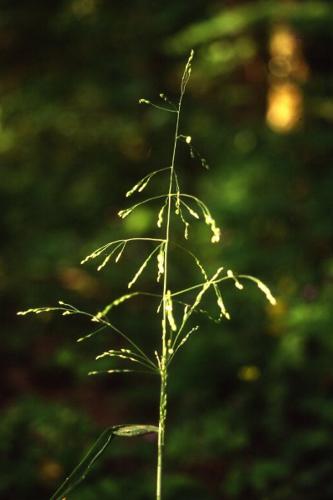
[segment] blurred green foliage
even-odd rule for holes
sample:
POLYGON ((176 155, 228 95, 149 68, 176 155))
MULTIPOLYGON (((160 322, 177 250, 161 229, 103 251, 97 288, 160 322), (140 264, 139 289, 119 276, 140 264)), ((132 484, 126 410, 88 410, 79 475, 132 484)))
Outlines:
MULTIPOLYGON (((203 320, 201 329, 178 359, 171 374, 166 487, 166 499, 329 500, 333 497, 333 319, 332 190, 333 186, 331 125, 333 118, 332 6, 330 2, 230 1, 222 2, 134 0, 130 3, 103 0, 35 1, 2 1, 0 42, 1 66, 0 90, 1 220, 0 286, 2 318, 2 377, 0 435, 0 497, 7 500, 47 498, 104 427, 121 423, 151 423, 157 419, 157 381, 119 376, 89 380, 85 374, 96 365, 94 356, 117 342, 104 333, 85 343, 75 345, 75 339, 90 331, 90 324, 51 316, 16 319, 16 310, 50 304, 64 298, 93 312, 124 291, 141 251, 130 247, 121 265, 98 274, 92 266, 79 266, 80 260, 95 247, 121 235, 141 235, 154 230, 156 215, 154 206, 136 213, 122 224, 115 214, 127 204, 122 194, 145 173, 169 164, 172 124, 165 114, 137 105, 139 97, 155 98, 162 91, 172 98, 177 93, 179 73, 190 47, 196 50, 193 75, 184 107, 183 132, 193 137, 193 143, 212 167, 206 172, 184 147, 178 161, 183 184, 208 202, 223 230, 223 244, 217 248, 205 245, 208 235, 192 226, 191 241, 213 269, 219 265, 256 275, 269 284, 279 301, 275 308, 266 306, 261 296, 248 284, 246 296, 229 289, 224 292, 233 319, 215 327, 203 320), (305 103, 301 126, 285 135, 270 130, 265 121, 268 88, 269 38, 274 24, 284 22, 295 31, 310 73, 301 85, 305 103)), ((117 441, 71 499, 88 500, 110 498, 145 499, 153 496, 155 448, 152 440, 117 441)), ((143 299, 120 308, 117 321, 148 349, 154 341, 156 324, 151 303, 143 299)), ((171 269, 175 288, 180 280, 199 279, 177 253, 171 269)), ((156 193, 163 188, 158 179, 151 184, 156 193)), ((149 275, 142 277, 142 287, 149 283, 149 275)))

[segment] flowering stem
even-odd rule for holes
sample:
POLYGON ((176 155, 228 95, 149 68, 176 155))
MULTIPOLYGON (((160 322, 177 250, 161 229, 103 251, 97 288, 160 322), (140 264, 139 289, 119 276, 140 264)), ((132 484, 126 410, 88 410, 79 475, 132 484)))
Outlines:
POLYGON ((164 255, 163 297, 162 332, 162 349, 160 363, 160 376, 161 380, 160 385, 159 417, 158 436, 157 470, 156 485, 156 500, 162 500, 162 487, 163 459, 165 432, 167 411, 167 398, 168 358, 167 340, 168 335, 167 318, 167 306, 168 276, 168 256, 170 236, 171 210, 173 185, 175 173, 175 162, 178 138, 181 105, 184 93, 181 92, 178 106, 176 111, 177 115, 175 129, 171 164, 170 169, 169 188, 167 200, 167 210, 164 255))

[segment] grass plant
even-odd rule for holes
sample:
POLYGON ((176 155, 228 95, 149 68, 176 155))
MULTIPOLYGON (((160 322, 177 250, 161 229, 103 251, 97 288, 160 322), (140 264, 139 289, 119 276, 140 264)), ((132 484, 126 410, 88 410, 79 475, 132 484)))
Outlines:
MULTIPOLYGON (((156 176, 166 176, 166 193, 150 196, 118 212, 119 217, 124 219, 143 204, 154 203, 159 205, 156 219, 156 234, 150 237, 122 239, 111 241, 96 249, 82 260, 81 264, 94 260, 99 261, 97 269, 101 270, 112 263, 117 264, 125 253, 128 246, 144 244, 152 247, 128 283, 128 292, 114 300, 96 313, 85 312, 70 304, 60 300, 56 306, 33 308, 17 313, 22 316, 31 313, 38 314, 51 311, 58 312, 64 316, 83 315, 98 326, 92 332, 77 340, 81 342, 106 329, 111 330, 123 340, 123 347, 106 351, 97 356, 97 360, 104 358, 112 358, 120 362, 118 366, 108 369, 105 373, 148 373, 159 377, 160 383, 158 414, 158 422, 153 425, 119 425, 106 429, 73 472, 53 495, 51 500, 62 499, 81 481, 115 436, 128 437, 152 433, 157 433, 156 500, 162 500, 163 472, 163 463, 168 405, 168 374, 175 357, 199 328, 198 324, 193 324, 194 313, 207 313, 202 307, 202 300, 208 291, 212 291, 215 297, 219 321, 230 319, 230 315, 223 300, 221 288, 224 282, 231 281, 239 291, 244 289, 244 281, 251 281, 263 292, 269 302, 274 305, 276 301, 269 289, 261 280, 249 275, 239 275, 232 271, 221 266, 209 274, 202 263, 188 244, 191 219, 200 221, 209 228, 211 244, 219 244, 221 237, 221 231, 207 205, 197 197, 182 191, 177 171, 177 148, 180 141, 188 145, 191 157, 199 157, 203 167, 208 168, 207 164, 193 147, 191 136, 181 133, 181 114, 184 96, 191 74, 194 53, 191 51, 181 78, 178 102, 173 103, 164 94, 160 94, 161 104, 157 104, 145 99, 139 99, 141 104, 152 106, 163 112, 170 113, 175 120, 175 124, 170 165, 144 175, 126 194, 127 199, 149 189, 149 182, 156 176), (121 330, 110 317, 119 305, 139 295, 149 296, 158 303, 157 312, 160 327, 156 345, 152 347, 151 353, 146 352, 128 333, 121 330), (173 289, 169 275, 169 266, 174 246, 185 253, 193 262, 200 276, 200 280, 192 285, 183 289, 173 289), (156 279, 160 287, 160 292, 144 291, 131 291, 148 267, 156 268, 156 279), (183 226, 185 242, 174 241, 173 226, 177 218, 183 226)), ((97 375, 102 371, 94 370, 89 375, 97 375)))

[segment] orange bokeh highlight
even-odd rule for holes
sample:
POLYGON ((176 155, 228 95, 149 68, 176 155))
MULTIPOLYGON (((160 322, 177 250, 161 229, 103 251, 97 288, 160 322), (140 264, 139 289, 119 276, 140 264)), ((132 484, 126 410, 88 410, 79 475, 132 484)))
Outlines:
POLYGON ((266 116, 267 123, 273 130, 281 133, 290 131, 296 127, 299 123, 303 113, 303 98, 302 93, 298 86, 292 83, 287 82, 273 85, 269 90, 268 95, 268 106, 266 116))

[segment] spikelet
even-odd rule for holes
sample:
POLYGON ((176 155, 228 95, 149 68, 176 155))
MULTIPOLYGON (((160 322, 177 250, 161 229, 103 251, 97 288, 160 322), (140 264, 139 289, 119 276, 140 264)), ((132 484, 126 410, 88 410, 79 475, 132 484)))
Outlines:
POLYGON ((83 264, 87 261, 95 258, 102 254, 108 248, 114 245, 115 245, 112 249, 110 253, 105 257, 103 261, 97 268, 98 272, 99 271, 104 268, 118 248, 122 247, 121 250, 117 256, 115 261, 118 262, 120 256, 126 245, 126 241, 122 242, 115 241, 110 243, 109 243, 98 249, 86 257, 81 261, 81 264, 83 264))
POLYGON ((166 206, 166 203, 165 203, 160 210, 158 214, 157 227, 160 228, 162 227, 163 221, 163 217, 166 206))
POLYGON ((187 303, 184 308, 183 316, 182 320, 182 324, 184 324, 188 318, 189 316, 190 307, 187 303))
POLYGON ((18 311, 16 314, 19 316, 24 316, 28 314, 35 314, 37 315, 46 312, 61 312, 63 316, 71 315, 76 313, 78 312, 74 307, 69 304, 67 304, 62 301, 58 301, 59 305, 64 306, 66 307, 43 307, 31 308, 24 311, 18 311))
POLYGON ((233 279, 235 283, 235 287, 239 289, 239 290, 243 290, 244 286, 240 283, 234 274, 232 270, 228 270, 227 273, 227 275, 228 277, 233 279))
POLYGON ((197 219, 201 219, 200 218, 199 214, 188 205, 184 202, 182 200, 182 204, 185 206, 188 211, 192 216, 193 217, 197 219))
POLYGON ((126 197, 128 197, 130 196, 137 191, 140 192, 142 192, 148 184, 153 176, 155 175, 155 172, 149 174, 144 177, 126 193, 126 197))
POLYGON ((185 135, 181 134, 177 136, 177 139, 181 139, 182 140, 188 145, 190 145, 192 141, 192 137, 188 135, 185 135))
MULTIPOLYGON (((101 359, 105 357, 115 357, 120 359, 124 359, 128 361, 136 362, 138 363, 139 361, 133 357, 127 354, 126 350, 119 351, 117 350, 108 350, 110 351, 106 351, 101 354, 96 356, 95 359, 97 360, 101 359)), ((128 354, 133 354, 130 350, 128 354)))
POLYGON ((102 264, 100 264, 97 268, 98 272, 99 271, 104 267, 105 267, 108 262, 110 259, 113 253, 112 251, 111 253, 109 253, 103 261, 102 264))
POLYGON ((179 184, 177 174, 175 173, 176 190, 175 209, 175 214, 180 216, 181 220, 184 225, 184 238, 187 240, 189 236, 189 224, 184 217, 181 207, 181 196, 179 184))
POLYGON ((184 136, 185 143, 188 145, 190 153, 190 157, 193 159, 197 158, 200 162, 202 167, 206 169, 207 170, 209 170, 209 166, 207 163, 207 161, 193 145, 191 136, 184 136))
POLYGON ((70 304, 63 302, 65 301, 59 300, 58 299, 58 304, 64 306, 71 308, 73 310, 75 309, 74 306, 73 306, 70 304))
POLYGON ((186 65, 185 68, 182 78, 181 85, 181 94, 183 95, 185 91, 187 83, 188 83, 191 73, 191 64, 193 59, 194 53, 193 49, 192 49, 186 65))
POLYGON ((39 308, 31 308, 24 311, 18 311, 16 314, 19 316, 25 316, 25 315, 33 313, 34 314, 39 314, 45 312, 53 311, 55 310, 59 310, 59 308, 49 307, 41 307, 39 308))
MULTIPOLYGON (((191 253, 196 263, 196 264, 200 270, 201 273, 207 282, 209 279, 205 270, 198 258, 193 254, 191 253)), ((218 287, 216 283, 213 283, 214 290, 216 295, 217 299, 221 298, 222 301, 222 299, 221 294, 218 287)), ((202 311, 201 309, 201 312, 206 312, 204 313, 208 315, 208 317, 214 321, 219 321, 217 320, 212 318, 207 312, 208 311, 202 311)), ((221 318, 221 314, 219 318, 220 320, 221 318)), ((222 269, 223 268, 220 268, 220 272, 222 269)))
POLYGON ((119 297, 109 304, 101 311, 97 313, 94 317, 95 317, 99 320, 103 318, 108 314, 111 309, 118 306, 124 302, 134 297, 135 296, 139 295, 139 292, 134 292, 132 293, 123 295, 119 297))
POLYGON ((164 93, 160 93, 159 96, 162 100, 163 100, 173 108, 176 110, 176 106, 175 105, 164 93))
POLYGON ((125 219, 134 209, 134 207, 129 207, 131 208, 121 210, 118 212, 118 216, 123 219, 125 219))
POLYGON ((277 302, 275 298, 272 294, 268 287, 261 281, 259 279, 255 279, 256 282, 258 287, 265 295, 267 299, 270 303, 272 305, 276 305, 277 302))
POLYGON ((94 251, 83 259, 84 260, 81 260, 80 264, 84 264, 85 263, 89 260, 94 259, 103 253, 105 250, 109 245, 110 244, 108 244, 94 251))
POLYGON ((128 284, 128 288, 131 288, 133 285, 137 280, 144 270, 152 257, 160 247, 160 245, 153 250, 145 260, 136 273, 132 279, 128 284))
POLYGON ((215 221, 212 217, 210 213, 205 213, 205 222, 210 228, 212 232, 211 242, 214 243, 216 243, 220 241, 220 237, 221 231, 219 227, 217 226, 215 221))
POLYGON ((211 279, 207 280, 203 285, 200 291, 197 295, 189 313, 188 314, 192 313, 200 303, 202 299, 203 296, 208 289, 218 277, 222 271, 224 267, 220 267, 216 272, 211 279))
POLYGON ((161 277, 164 273, 165 269, 164 270, 165 252, 164 245, 161 245, 160 250, 157 256, 158 269, 157 282, 159 282, 161 278, 161 277))
POLYGON ((192 254, 194 259, 196 263, 196 264, 200 270, 201 273, 205 279, 206 280, 208 280, 208 277, 206 272, 199 259, 193 254, 192 254))
POLYGON ((199 328, 198 324, 197 326, 193 327, 183 338, 180 343, 179 342, 178 348, 182 347, 187 341, 192 334, 192 333, 196 332, 199 328))
POLYGON ((188 207, 187 207, 189 212, 194 218, 198 219, 200 218, 197 212, 195 212, 192 208, 188 207))
POLYGON ((188 227, 189 229, 189 223, 185 221, 184 222, 185 226, 184 231, 184 237, 187 241, 188 240, 189 234, 188 227))
POLYGON ((91 371, 87 373, 89 374, 87 375, 92 376, 105 373, 109 374, 118 373, 129 373, 134 371, 135 370, 127 369, 110 369, 112 370, 102 371, 91 371))
POLYGON ((221 295, 220 294, 217 300, 217 304, 220 309, 221 313, 221 315, 226 317, 229 321, 230 319, 230 315, 226 309, 221 295))
POLYGON ((161 369, 161 361, 158 353, 155 349, 154 353, 155 357, 156 358, 159 369, 161 369))
POLYGON ((134 296, 138 295, 138 292, 134 292, 134 293, 122 295, 122 296, 116 299, 108 306, 108 310, 109 310, 113 307, 115 307, 130 299, 134 296))
POLYGON ((118 261, 119 261, 124 250, 126 246, 126 242, 125 241, 121 249, 117 255, 115 259, 115 262, 118 263, 118 261))
MULTIPOLYGON (((217 299, 217 304, 220 310, 220 315, 219 319, 223 316, 224 316, 228 319, 230 319, 230 315, 225 308, 221 293, 216 283, 213 282, 215 278, 213 278, 210 281, 205 270, 197 257, 193 254, 194 259, 202 274, 207 282, 210 282, 213 286, 217 299)), ((221 266, 217 272, 219 274, 222 272, 223 268, 221 266)), ((212 320, 217 321, 219 320, 214 320, 215 319, 211 318, 212 320)), ((209 314, 208 315, 210 318, 209 314)))
POLYGON ((175 207, 175 211, 176 215, 179 215, 181 213, 180 202, 180 192, 178 187, 176 194, 175 207))
POLYGON ((148 177, 148 178, 145 182, 144 181, 138 189, 138 192, 141 193, 147 185, 149 183, 150 179, 150 177, 148 177))
POLYGON ((177 326, 173 315, 173 305, 171 297, 171 293, 170 290, 168 290, 165 297, 165 306, 166 314, 168 321, 169 324, 172 331, 176 331, 177 330, 177 326))
POLYGON ((175 205, 175 213, 180 216, 180 218, 181 220, 184 225, 184 237, 187 241, 189 234, 189 224, 185 218, 182 211, 181 206, 180 193, 178 190, 177 193, 175 205))
POLYGON ((91 337, 95 335, 106 328, 106 325, 105 325, 101 327, 100 327, 96 330, 85 335, 81 337, 77 338, 76 342, 81 342, 91 338, 91 337))
POLYGON ((137 280, 142 273, 145 268, 146 268, 148 261, 148 259, 146 259, 142 265, 140 267, 137 272, 134 276, 132 280, 128 283, 128 288, 131 288, 133 285, 137 280))
POLYGON ((174 352, 174 348, 172 346, 172 341, 170 337, 167 342, 167 351, 169 355, 172 355, 174 352))
POLYGON ((159 314, 162 308, 163 302, 163 297, 160 301, 156 310, 156 313, 159 314))

